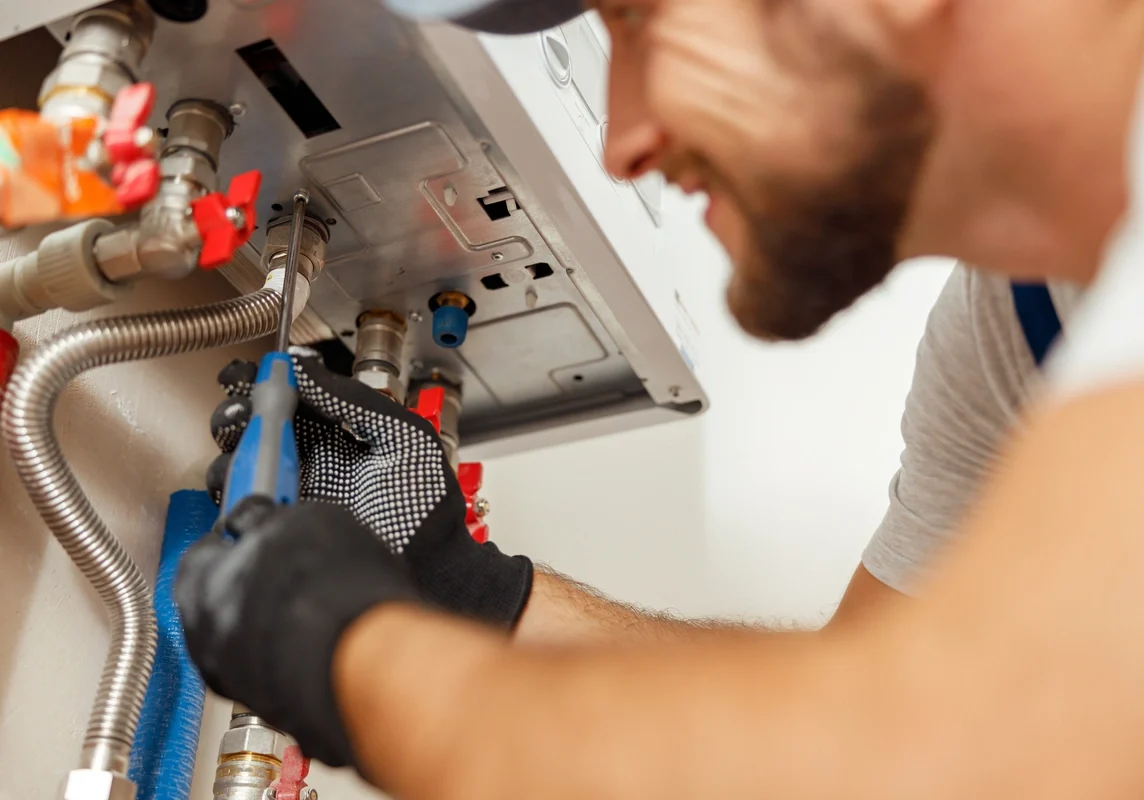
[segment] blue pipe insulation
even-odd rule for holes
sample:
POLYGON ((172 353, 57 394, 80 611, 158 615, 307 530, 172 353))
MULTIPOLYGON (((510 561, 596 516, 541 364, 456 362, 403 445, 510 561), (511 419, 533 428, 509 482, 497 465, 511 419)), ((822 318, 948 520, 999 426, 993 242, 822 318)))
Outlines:
POLYGON ((181 622, 174 598, 174 586, 178 564, 183 554, 211 528, 220 513, 205 491, 181 491, 171 495, 154 594, 154 604, 158 625, 158 644, 153 671, 145 698, 130 761, 129 776, 138 786, 138 800, 189 800, 205 697, 205 686, 186 649, 181 622))

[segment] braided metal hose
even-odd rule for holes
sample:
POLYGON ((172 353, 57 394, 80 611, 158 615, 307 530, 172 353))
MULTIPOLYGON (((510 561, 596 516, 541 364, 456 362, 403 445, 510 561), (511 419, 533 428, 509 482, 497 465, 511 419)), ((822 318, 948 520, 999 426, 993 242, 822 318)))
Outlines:
POLYGON ((143 574, 93 508, 64 457, 51 423, 57 400, 68 383, 83 372, 104 365, 174 355, 253 340, 275 331, 282 297, 275 289, 264 289, 246 296, 207 306, 91 321, 63 332, 40 346, 15 372, 6 391, 2 416, 3 434, 20 477, 44 521, 101 598, 113 621, 111 642, 85 736, 81 767, 125 774, 156 647, 156 627, 149 588, 143 574))

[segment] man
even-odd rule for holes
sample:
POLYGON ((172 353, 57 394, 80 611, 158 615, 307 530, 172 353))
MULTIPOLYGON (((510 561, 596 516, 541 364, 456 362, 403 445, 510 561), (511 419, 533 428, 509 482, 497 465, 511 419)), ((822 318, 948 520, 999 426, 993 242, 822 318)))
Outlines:
MULTIPOLYGON (((244 702, 296 735, 306 751, 332 763, 354 763, 369 779, 400 797, 615 796, 1122 797, 1144 790, 1136 740, 1144 714, 1137 678, 1144 665, 1144 536, 1144 324, 1144 272, 1134 268, 1144 229, 1132 211, 1114 241, 1128 189, 1124 155, 1144 50, 1144 2, 1122 0, 631 0, 601 4, 613 41, 609 167, 622 178, 659 168, 683 187, 710 193, 709 224, 736 261, 729 306, 746 329, 764 337, 804 337, 883 278, 899 256, 946 253, 1012 276, 1086 283, 1096 275, 1106 241, 1116 242, 1051 374, 1053 393, 1031 419, 929 575, 912 586, 917 601, 897 602, 891 593, 825 634, 776 634, 648 620, 465 538, 456 484, 426 426, 300 357, 300 385, 310 408, 301 433, 316 468, 305 479, 310 497, 345 502, 276 510, 252 502, 228 520, 238 544, 207 543, 187 559, 178 589, 192 652, 214 689, 244 702), (512 646, 504 630, 547 610, 549 630, 591 619, 597 643, 512 646), (635 628, 661 640, 615 647, 598 634, 635 628), (306 646, 279 653, 272 628, 284 624, 301 633, 306 646), (355 429, 353 441, 330 434, 343 420, 355 429)), ((573 10, 558 2, 456 0, 444 10, 490 30, 549 24, 573 10)), ((954 426, 983 411, 971 405, 932 425, 961 476, 981 471, 965 454, 992 450, 992 443, 967 444, 954 426)), ((941 471, 913 470, 907 459, 895 495, 907 520, 911 501, 947 484, 941 471)))

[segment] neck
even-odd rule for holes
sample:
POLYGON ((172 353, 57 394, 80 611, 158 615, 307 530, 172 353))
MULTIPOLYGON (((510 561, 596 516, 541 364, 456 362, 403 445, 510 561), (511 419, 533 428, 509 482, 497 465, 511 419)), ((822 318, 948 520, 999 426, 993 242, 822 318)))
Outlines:
POLYGON ((994 3, 963 0, 958 25, 964 42, 951 42, 939 68, 930 75, 936 112, 942 124, 918 188, 915 210, 903 242, 906 254, 943 254, 1022 279, 1053 279, 1086 285, 1097 273, 1105 247, 1127 205, 1126 161, 1137 102, 1144 48, 1144 3, 1126 0, 1089 0, 1092 13, 1073 24, 1063 18, 1032 23, 1046 26, 1018 39, 1010 20, 997 22, 994 3), (996 77, 1009 64, 1011 75, 996 77), (1068 53, 1085 52, 1083 60, 1068 53), (990 17, 997 31, 989 32, 990 17))

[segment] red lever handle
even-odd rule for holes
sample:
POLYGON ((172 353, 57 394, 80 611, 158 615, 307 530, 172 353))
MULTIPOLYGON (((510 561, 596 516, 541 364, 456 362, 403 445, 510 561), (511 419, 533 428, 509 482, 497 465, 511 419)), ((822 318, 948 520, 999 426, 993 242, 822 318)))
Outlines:
POLYGON ((291 745, 286 748, 283 760, 279 779, 271 785, 276 789, 276 800, 301 800, 302 790, 308 788, 305 780, 310 768, 310 759, 304 757, 298 745, 291 745))
POLYGON ((116 189, 116 198, 126 210, 138 207, 155 196, 160 184, 160 169, 153 156, 152 140, 151 136, 140 136, 140 132, 148 132, 146 124, 155 104, 156 90, 151 83, 137 83, 123 89, 117 94, 110 113, 107 127, 102 136, 102 143, 112 168, 111 180, 116 189))
POLYGON ((144 127, 154 107, 156 96, 155 87, 149 83, 137 83, 120 90, 116 96, 109 115, 108 124, 102 138, 105 150, 112 165, 129 164, 138 160, 152 157, 150 143, 140 139, 139 130, 144 127))
POLYGON ((484 511, 477 508, 478 496, 483 484, 483 463, 463 463, 458 466, 457 476, 466 504, 466 525, 471 536, 480 544, 489 540, 489 526, 483 522, 484 511))
POLYGON ((256 201, 261 182, 261 173, 256 170, 236 176, 231 182, 226 196, 217 192, 207 195, 192 202, 193 217, 203 243, 199 264, 203 269, 213 269, 229 263, 237 250, 249 240, 256 227, 256 201))
POLYGON ((440 432, 441 418, 445 396, 444 389, 438 386, 420 390, 418 394, 416 406, 411 410, 431 423, 439 436, 440 432))

